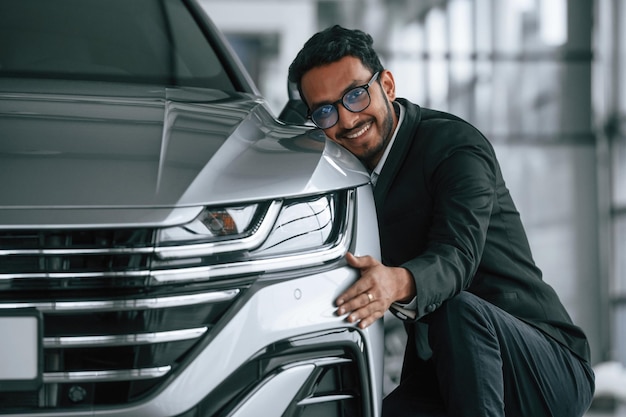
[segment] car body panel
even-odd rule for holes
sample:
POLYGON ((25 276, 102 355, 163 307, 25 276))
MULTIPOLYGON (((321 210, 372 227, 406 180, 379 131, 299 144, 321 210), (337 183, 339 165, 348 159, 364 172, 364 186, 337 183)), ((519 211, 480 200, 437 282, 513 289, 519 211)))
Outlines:
POLYGON ((328 141, 319 133, 306 128, 287 127, 275 121, 258 97, 244 95, 228 95, 215 90, 175 90, 149 86, 135 89, 134 96, 125 86, 84 83, 71 86, 82 93, 69 94, 67 82, 47 81, 31 82, 17 94, 14 81, 2 80, 0 84, 0 128, 4 137, 0 142, 0 176, 11 180, 0 183, 0 217, 7 226, 89 224, 88 220, 80 220, 79 212, 89 210, 99 224, 110 224, 121 221, 131 225, 170 224, 187 221, 196 211, 187 208, 307 194, 365 184, 370 180, 361 165, 346 151, 328 141), (44 212, 53 213, 47 218, 41 218, 44 212))

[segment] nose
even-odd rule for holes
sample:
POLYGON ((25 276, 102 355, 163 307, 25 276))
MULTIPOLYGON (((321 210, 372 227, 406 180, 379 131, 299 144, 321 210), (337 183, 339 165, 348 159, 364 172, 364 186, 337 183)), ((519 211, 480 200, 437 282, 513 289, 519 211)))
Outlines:
POLYGON ((351 129, 355 127, 358 122, 359 117, 358 113, 352 112, 345 108, 343 105, 339 104, 337 107, 338 115, 338 120, 337 124, 344 129, 351 129))

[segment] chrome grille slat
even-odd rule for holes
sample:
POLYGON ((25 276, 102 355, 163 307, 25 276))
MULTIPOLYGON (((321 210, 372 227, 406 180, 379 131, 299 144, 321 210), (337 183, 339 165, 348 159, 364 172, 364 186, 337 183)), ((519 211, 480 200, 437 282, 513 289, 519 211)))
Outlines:
POLYGON ((110 278, 122 278, 126 277, 131 278, 146 277, 150 276, 150 270, 142 270, 140 271, 126 271, 114 272, 110 271, 104 272, 44 272, 22 273, 0 273, 0 281, 4 280, 21 279, 69 279, 73 278, 77 279, 110 278))
POLYGON ((60 313, 80 311, 98 312, 107 311, 125 311, 129 310, 167 308, 214 302, 229 301, 236 297, 240 291, 239 289, 230 289, 228 290, 216 291, 194 294, 137 299, 119 300, 96 300, 80 301, 50 302, 22 302, 10 303, 4 302, 0 303, 0 308, 23 308, 34 307, 45 313, 60 313))
POLYGON ((144 271, 105 272, 101 273, 72 273, 60 272, 13 274, 0 274, 0 280, 18 278, 37 278, 56 279, 79 278, 85 279, 111 277, 153 277, 159 282, 164 282, 216 278, 230 275, 260 273, 270 271, 277 271, 335 260, 342 256, 346 251, 352 229, 350 227, 343 235, 341 240, 333 246, 320 251, 290 256, 282 256, 278 262, 276 258, 259 259, 198 267, 144 271))
POLYGON ((22 279, 34 278, 57 279, 78 278, 87 279, 92 278, 153 277, 159 282, 164 282, 188 280, 192 281, 200 279, 215 278, 231 275, 257 273, 282 270, 310 264, 318 264, 334 260, 342 256, 346 251, 350 230, 346 231, 342 240, 335 246, 321 251, 281 257, 279 262, 273 258, 251 260, 243 262, 237 262, 198 267, 144 271, 105 272, 101 273, 69 273, 61 272, 39 273, 7 274, 0 274, 0 280, 21 278, 22 279))
POLYGON ((45 348, 65 348, 88 347, 106 347, 136 345, 153 344, 194 339, 199 338, 207 332, 208 327, 206 327, 157 332, 136 334, 114 335, 74 336, 45 337, 43 341, 45 348))
POLYGON ((171 370, 171 366, 166 366, 141 369, 122 370, 96 371, 55 372, 48 372, 44 373, 43 378, 44 383, 48 384, 55 383, 86 382, 104 382, 127 381, 134 381, 159 378, 165 375, 171 370))
POLYGON ((258 259, 245 262, 240 262, 207 266, 190 268, 172 269, 152 272, 151 276, 161 283, 181 281, 187 280, 191 281, 210 278, 217 278, 230 275, 275 272, 284 270, 301 268, 307 266, 318 265, 338 259, 346 253, 348 240, 346 233, 343 240, 339 242, 336 246, 320 251, 290 256, 283 256, 278 259, 274 258, 258 259))
POLYGON ((103 248, 99 248, 53 249, 49 248, 45 249, 0 249, 0 256, 16 256, 14 255, 24 256, 28 255, 35 256, 45 255, 56 256, 70 256, 93 255, 97 255, 104 254, 108 255, 131 254, 149 254, 154 252, 154 246, 147 246, 145 247, 103 248))

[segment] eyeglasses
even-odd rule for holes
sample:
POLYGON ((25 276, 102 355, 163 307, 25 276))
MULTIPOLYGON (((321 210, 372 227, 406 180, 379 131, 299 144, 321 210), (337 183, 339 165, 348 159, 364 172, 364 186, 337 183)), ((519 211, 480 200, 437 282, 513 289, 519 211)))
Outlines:
POLYGON ((379 75, 377 71, 372 77, 367 84, 353 88, 345 93, 341 99, 333 103, 323 105, 318 107, 311 112, 309 117, 316 126, 322 129, 327 129, 333 126, 338 122, 339 116, 337 105, 341 103, 346 109, 352 112, 357 113, 366 109, 371 104, 371 98, 368 90, 371 85, 379 75))

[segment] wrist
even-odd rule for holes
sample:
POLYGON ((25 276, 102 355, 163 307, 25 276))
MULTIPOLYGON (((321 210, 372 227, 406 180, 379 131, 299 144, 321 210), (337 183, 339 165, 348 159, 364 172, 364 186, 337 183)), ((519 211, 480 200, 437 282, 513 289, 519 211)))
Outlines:
POLYGON ((402 267, 398 267, 398 275, 397 273, 398 281, 398 292, 396 300, 401 303, 407 303, 414 299, 416 295, 416 289, 414 280, 412 275, 408 269, 402 267))

